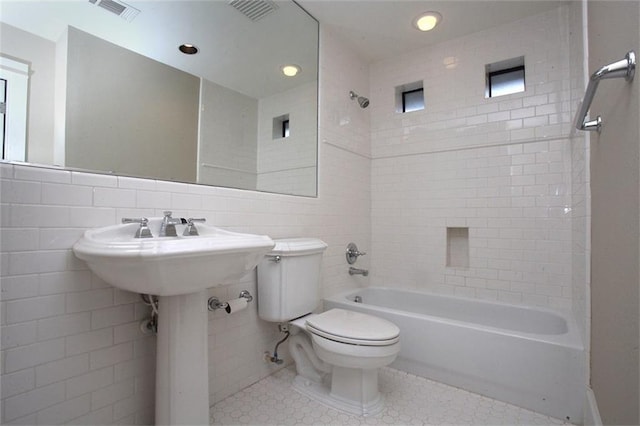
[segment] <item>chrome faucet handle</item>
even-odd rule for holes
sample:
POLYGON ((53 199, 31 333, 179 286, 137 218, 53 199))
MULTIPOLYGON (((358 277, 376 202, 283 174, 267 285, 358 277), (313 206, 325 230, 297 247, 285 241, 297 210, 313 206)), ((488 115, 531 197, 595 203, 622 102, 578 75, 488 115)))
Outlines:
POLYGON ((139 223, 140 225, 133 238, 152 238, 153 236, 148 226, 148 219, 144 217, 140 218, 123 218, 122 221, 123 224, 132 223, 139 223))
POLYGON ((188 219, 187 220, 187 225, 183 233, 183 236, 195 236, 199 235, 196 227, 194 222, 206 222, 206 218, 190 218, 188 219))
POLYGON ((354 264, 357 260, 359 256, 366 255, 366 253, 364 252, 360 252, 357 247, 354 243, 349 243, 347 247, 346 256, 347 262, 350 264, 354 264))

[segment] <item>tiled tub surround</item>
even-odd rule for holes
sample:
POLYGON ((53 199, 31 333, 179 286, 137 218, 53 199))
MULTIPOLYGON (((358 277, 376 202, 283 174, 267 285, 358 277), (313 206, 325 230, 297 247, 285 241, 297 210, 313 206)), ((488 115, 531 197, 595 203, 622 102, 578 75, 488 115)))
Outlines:
POLYGON ((521 304, 571 308, 572 302, 572 174, 570 80, 568 52, 570 27, 575 24, 569 12, 579 5, 567 5, 555 10, 371 65, 372 221, 372 259, 371 284, 379 286, 397 286, 521 304), (485 98, 484 65, 525 55, 526 91, 496 98, 485 98), (446 267, 446 227, 469 229, 469 267, 446 267), (415 81, 424 81, 425 110, 403 114, 394 112, 394 88, 415 81))

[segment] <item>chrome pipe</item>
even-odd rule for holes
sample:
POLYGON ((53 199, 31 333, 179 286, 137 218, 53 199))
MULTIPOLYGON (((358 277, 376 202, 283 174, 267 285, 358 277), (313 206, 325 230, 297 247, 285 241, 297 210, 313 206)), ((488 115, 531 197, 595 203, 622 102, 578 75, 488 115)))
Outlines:
POLYGON ((603 66, 591 75, 580 109, 576 117, 575 127, 579 130, 592 131, 600 131, 602 124, 602 118, 598 115, 595 120, 586 121, 586 117, 596 92, 600 80, 604 79, 623 78, 627 81, 631 81, 634 79, 636 59, 634 51, 629 51, 622 60, 603 66))

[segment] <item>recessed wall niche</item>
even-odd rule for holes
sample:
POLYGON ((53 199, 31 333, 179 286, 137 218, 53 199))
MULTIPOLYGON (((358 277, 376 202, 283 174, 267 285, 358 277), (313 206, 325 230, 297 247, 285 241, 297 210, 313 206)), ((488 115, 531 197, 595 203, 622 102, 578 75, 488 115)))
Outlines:
POLYGON ((469 228, 465 227, 447 227, 447 252, 446 267, 469 268, 469 228))

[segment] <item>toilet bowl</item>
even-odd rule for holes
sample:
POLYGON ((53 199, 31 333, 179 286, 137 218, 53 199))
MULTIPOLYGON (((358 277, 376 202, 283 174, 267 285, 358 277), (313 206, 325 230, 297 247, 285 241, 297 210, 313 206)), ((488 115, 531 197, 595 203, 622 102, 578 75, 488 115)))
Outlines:
POLYGON ((365 416, 376 415, 384 409, 384 401, 379 392, 378 385, 378 370, 394 361, 400 350, 399 329, 393 324, 380 318, 365 314, 339 309, 333 309, 320 314, 311 314, 291 322, 293 334, 289 346, 289 350, 296 364, 297 374, 294 384, 294 389, 323 404, 353 414, 365 416))
POLYGON ((293 386, 295 390, 325 405, 353 414, 366 416, 378 414, 385 407, 378 388, 378 370, 394 361, 400 350, 399 328, 389 321, 366 314, 342 309, 332 309, 319 314, 311 313, 319 306, 319 278, 322 253, 328 246, 319 239, 297 239, 275 240, 275 248, 258 266, 258 314, 263 320, 290 325, 289 351, 295 363, 297 374, 293 386))

